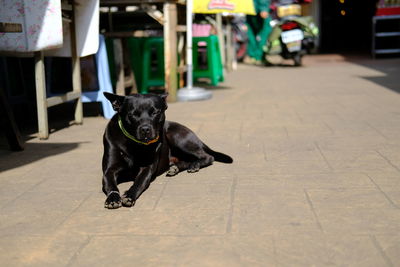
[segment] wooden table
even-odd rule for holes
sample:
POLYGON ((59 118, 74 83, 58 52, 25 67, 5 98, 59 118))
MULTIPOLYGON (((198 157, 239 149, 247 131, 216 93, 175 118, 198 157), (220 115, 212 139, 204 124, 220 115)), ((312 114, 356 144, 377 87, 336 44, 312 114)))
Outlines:
MULTIPOLYGON (((46 139, 49 137, 48 116, 48 108, 60 104, 75 100, 75 124, 83 124, 83 110, 81 98, 81 88, 80 59, 77 52, 75 28, 75 13, 74 11, 75 5, 74 1, 68 0, 62 0, 62 6, 63 12, 70 13, 71 18, 66 20, 70 23, 71 39, 72 71, 72 79, 73 91, 65 94, 49 97, 46 94, 46 84, 44 60, 44 52, 40 51, 24 53, 3 53, 4 55, 17 56, 33 56, 35 61, 35 75, 36 95, 37 107, 38 129, 38 137, 41 139, 46 139)), ((1 30, 13 28, 14 29, 19 29, 19 32, 22 32, 22 27, 18 27, 18 25, 7 25, 3 23, 0 28, 1 30)))

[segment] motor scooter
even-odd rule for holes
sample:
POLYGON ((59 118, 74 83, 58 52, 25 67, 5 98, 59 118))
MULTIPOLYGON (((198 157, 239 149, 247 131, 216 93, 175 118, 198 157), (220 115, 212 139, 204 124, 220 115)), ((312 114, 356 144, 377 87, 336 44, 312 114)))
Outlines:
POLYGON ((312 18, 308 16, 301 16, 301 6, 292 0, 282 0, 277 2, 274 8, 275 11, 273 15, 274 18, 271 22, 272 30, 264 47, 265 56, 268 62, 268 56, 273 55, 279 55, 285 59, 292 59, 295 66, 302 66, 302 57, 306 54, 311 52, 315 45, 316 39, 318 36, 318 27, 313 22, 312 18))
POLYGON ((235 46, 235 51, 236 59, 238 62, 242 62, 245 57, 247 52, 248 36, 247 32, 248 30, 246 22, 246 18, 245 16, 235 15, 232 21, 232 28, 233 38, 235 46))

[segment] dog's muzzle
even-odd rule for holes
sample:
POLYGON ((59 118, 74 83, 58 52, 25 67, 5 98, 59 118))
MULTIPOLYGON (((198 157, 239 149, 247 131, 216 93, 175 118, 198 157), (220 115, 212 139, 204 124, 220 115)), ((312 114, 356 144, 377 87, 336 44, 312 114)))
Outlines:
POLYGON ((138 127, 137 134, 138 138, 141 140, 147 141, 152 139, 156 138, 155 132, 152 126, 150 125, 146 124, 138 127))

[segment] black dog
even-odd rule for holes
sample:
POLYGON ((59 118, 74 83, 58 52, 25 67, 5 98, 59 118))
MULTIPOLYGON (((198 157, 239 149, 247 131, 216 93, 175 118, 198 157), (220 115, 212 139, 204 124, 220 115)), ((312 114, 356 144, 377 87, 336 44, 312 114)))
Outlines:
POLYGON ((102 163, 103 175, 102 188, 107 197, 105 203, 105 208, 114 209, 122 206, 131 207, 139 197, 156 177, 167 171, 168 176, 176 175, 181 171, 196 172, 201 168, 212 164, 214 160, 226 163, 233 163, 232 158, 222 153, 213 151, 207 146, 188 128, 178 123, 165 120, 165 110, 167 109, 166 94, 162 95, 149 94, 143 95, 120 96, 104 92, 105 97, 112 103, 113 109, 117 112, 107 125, 103 138, 104 152, 102 163), (117 185, 129 181, 134 181, 133 185, 121 198, 117 185))

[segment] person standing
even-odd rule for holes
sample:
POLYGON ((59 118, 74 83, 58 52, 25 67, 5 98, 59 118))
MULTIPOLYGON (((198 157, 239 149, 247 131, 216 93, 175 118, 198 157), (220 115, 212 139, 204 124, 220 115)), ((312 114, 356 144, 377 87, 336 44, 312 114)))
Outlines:
POLYGON ((270 0, 254 0, 256 15, 247 15, 246 20, 248 27, 248 38, 247 55, 244 60, 245 63, 260 65, 265 62, 263 48, 271 31, 269 11, 270 5, 270 0))

